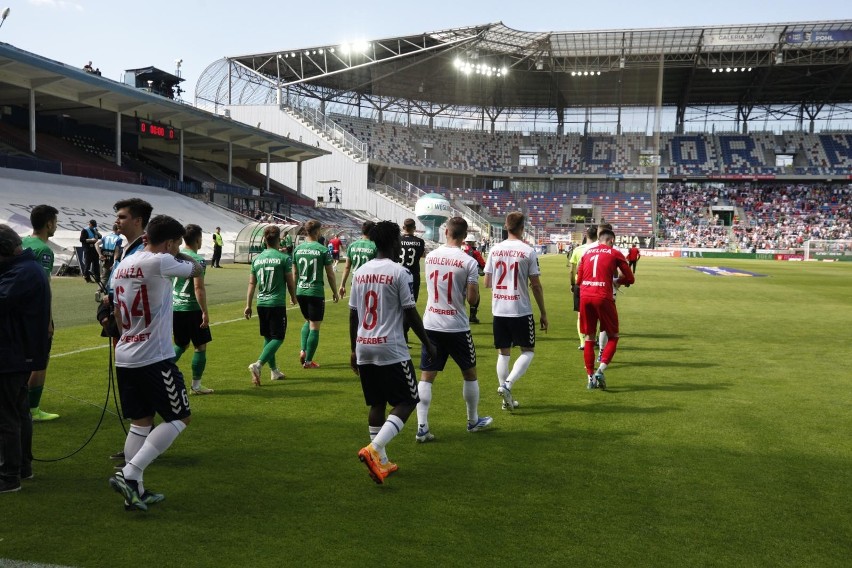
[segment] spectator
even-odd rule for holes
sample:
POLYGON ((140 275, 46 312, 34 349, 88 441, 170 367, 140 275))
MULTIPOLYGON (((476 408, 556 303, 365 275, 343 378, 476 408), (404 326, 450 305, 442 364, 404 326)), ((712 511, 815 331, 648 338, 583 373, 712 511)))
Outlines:
POLYGON ((22 249, 20 237, 8 226, 0 224, 0 336, 0 358, 3 362, 0 372, 0 493, 20 491, 22 479, 32 479, 32 423, 28 405, 28 381, 32 371, 46 368, 49 346, 48 330, 50 321, 50 291, 47 276, 30 249, 22 249))
POLYGON ((83 251, 83 263, 81 266, 81 271, 83 276, 87 282, 95 282, 100 283, 101 278, 100 273, 99 256, 95 245, 102 237, 98 231, 96 221, 93 219, 89 221, 88 227, 81 230, 80 239, 83 251))

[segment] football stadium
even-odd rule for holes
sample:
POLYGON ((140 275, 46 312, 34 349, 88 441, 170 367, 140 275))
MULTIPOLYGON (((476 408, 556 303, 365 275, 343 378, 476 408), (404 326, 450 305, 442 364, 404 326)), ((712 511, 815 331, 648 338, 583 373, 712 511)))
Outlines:
MULTIPOLYGON (((14 433, 4 400, 0 565, 97 567, 149 563, 190 566, 359 566, 379 564, 458 566, 847 566, 852 555, 852 418, 847 346, 852 297, 852 21, 807 21, 776 24, 526 33, 499 22, 346 44, 302 46, 212 60, 187 94, 180 69, 127 68, 121 81, 0 42, 0 222, 22 237, 33 236, 39 204, 57 211, 41 253, 49 277, 50 361, 40 387, 25 377, 32 437, 32 468, 9 473, 14 433), (521 238, 533 251, 541 275, 531 277, 534 348, 506 398, 488 270, 469 324, 471 368, 449 361, 432 386, 428 439, 413 415, 387 448, 398 468, 377 476, 358 450, 385 435, 368 418, 365 390, 350 366, 350 332, 364 306, 351 299, 348 245, 361 242, 364 224, 412 219, 428 253, 456 247, 448 219, 462 217, 468 226, 464 242, 484 256, 509 238, 507 214, 524 215, 521 238), (116 301, 117 316, 150 319, 147 295, 128 306, 109 279, 111 251, 172 243, 159 223, 144 239, 127 228, 128 199, 201 231, 194 250, 207 272, 173 273, 175 303, 191 282, 204 291, 206 350, 175 356, 187 387, 171 418, 141 427, 118 398, 122 342, 143 343, 148 334, 103 336, 101 307, 116 301), (572 296, 572 254, 595 228, 611 225, 616 250, 636 249, 634 284, 617 289, 620 336, 607 370, 605 388, 593 388, 583 355, 597 348, 580 336, 572 296), (298 250, 315 241, 341 247, 320 281, 316 313, 296 302, 281 311, 286 335, 260 334, 252 310, 258 258, 288 241, 298 250), (134 433, 147 438, 137 453, 158 457, 137 489, 123 487, 136 463, 125 456, 134 433), (163 442, 158 427, 187 422, 192 421, 163 442), (489 428, 471 427, 471 399, 489 428), (272 337, 281 347, 263 367, 272 337)), ((3 235, 0 290, 4 390, 21 376, 14 345, 29 349, 28 325, 6 279, 16 258, 3 235)), ((412 272, 425 273, 417 313, 439 295, 439 278, 426 276, 422 258, 412 272)), ((407 339, 413 364, 421 366, 421 339, 407 339)), ((36 282, 17 283, 30 294, 36 282)))

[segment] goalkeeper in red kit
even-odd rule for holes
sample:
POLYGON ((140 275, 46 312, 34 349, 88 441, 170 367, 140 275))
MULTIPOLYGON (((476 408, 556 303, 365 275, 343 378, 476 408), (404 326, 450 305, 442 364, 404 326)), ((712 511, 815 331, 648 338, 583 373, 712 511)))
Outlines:
POLYGON ((611 230, 605 229, 598 234, 598 243, 586 251, 579 264, 576 281, 580 291, 580 317, 581 331, 586 337, 584 357, 589 389, 600 388, 606 390, 604 372, 612 360, 617 347, 619 330, 618 315, 613 293, 614 289, 622 285, 631 285, 634 281, 634 276, 624 255, 613 246, 615 235, 611 230), (593 338, 599 320, 601 332, 606 331, 609 339, 601 355, 599 368, 594 372, 594 355, 593 338))

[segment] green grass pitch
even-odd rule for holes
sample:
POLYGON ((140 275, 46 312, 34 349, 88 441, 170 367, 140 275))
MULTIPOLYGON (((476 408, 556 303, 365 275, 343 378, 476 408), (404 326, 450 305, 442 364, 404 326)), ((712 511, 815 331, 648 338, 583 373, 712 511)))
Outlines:
MULTIPOLYGON (((68 460, 34 463, 35 477, 18 493, 0 496, 0 558, 82 566, 366 566, 848 566, 852 553, 852 373, 849 369, 852 264, 642 258, 635 285, 618 296, 623 338, 607 375, 609 392, 587 391, 563 255, 541 258, 550 332, 539 334, 534 362, 512 391, 522 406, 512 414, 500 410, 491 335, 490 299, 483 288, 482 324, 473 328, 478 351, 482 414, 495 416, 494 430, 467 434, 460 373, 452 366, 436 380, 430 419, 436 442, 416 445, 414 416, 388 449, 401 470, 380 487, 372 482, 355 454, 368 440, 365 408, 358 380, 349 368, 347 304, 328 304, 316 359, 323 367, 309 371, 298 368, 299 312, 291 309, 288 335, 277 358, 288 379, 271 384, 265 367, 263 388, 252 388, 247 368, 262 347, 255 320, 241 320, 248 267, 231 265, 207 274, 213 331, 204 383, 217 393, 191 399, 193 423, 146 472, 146 486, 166 494, 166 500, 145 512, 124 512, 120 497, 106 485, 114 464, 106 458, 123 447, 124 437, 111 400, 101 429, 88 446, 68 460), (685 268, 689 265, 728 266, 768 275, 764 278, 713 277, 685 268)), ((53 280, 57 330, 42 408, 62 415, 58 421, 35 425, 35 457, 46 461, 77 450, 96 427, 107 392, 107 352, 94 321, 94 289, 79 279, 53 280)))

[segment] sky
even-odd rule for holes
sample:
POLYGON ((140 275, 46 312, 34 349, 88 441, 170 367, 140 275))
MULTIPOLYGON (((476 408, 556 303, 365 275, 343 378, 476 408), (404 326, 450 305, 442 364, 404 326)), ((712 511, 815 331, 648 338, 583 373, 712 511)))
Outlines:
POLYGON ((338 0, 305 1, 244 0, 240 2, 213 0, 150 0, 132 3, 126 0, 0 0, 0 11, 9 6, 11 13, 0 29, 0 41, 54 60, 81 67, 90 61, 107 77, 120 81, 124 70, 152 66, 174 73, 176 59, 182 59, 181 75, 186 78, 184 99, 193 100, 195 82, 207 66, 222 57, 385 38, 497 22, 520 31, 569 31, 835 20, 852 19, 849 0, 772 0, 714 0, 701 3, 687 0, 616 1, 612 0, 523 2, 468 0, 397 1, 377 0, 362 3, 338 0))

